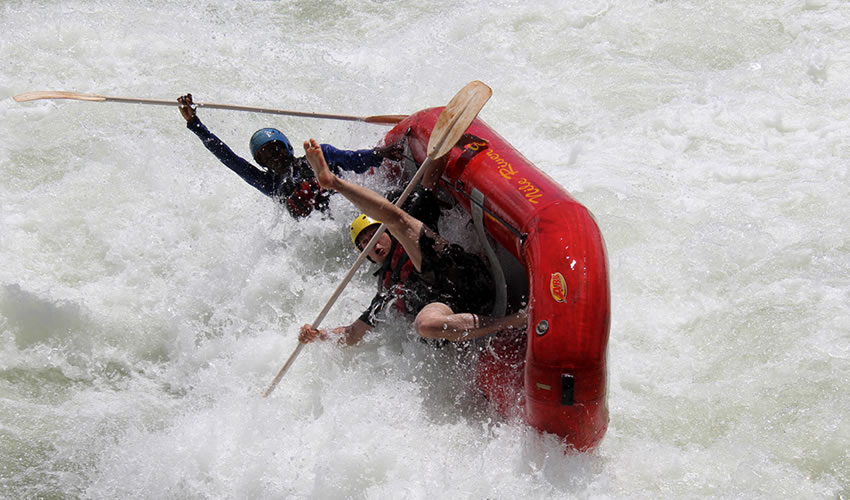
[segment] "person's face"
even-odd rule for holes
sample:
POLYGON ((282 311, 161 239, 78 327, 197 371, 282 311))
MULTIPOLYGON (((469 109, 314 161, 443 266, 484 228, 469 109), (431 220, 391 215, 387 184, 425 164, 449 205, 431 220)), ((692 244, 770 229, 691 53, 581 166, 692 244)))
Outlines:
MULTIPOLYGON (((392 242, 388 234, 385 231, 378 240, 374 248, 369 252, 368 256, 372 261, 381 264, 387 258, 392 242)), ((357 246, 361 249, 365 248, 377 230, 379 226, 375 225, 364 230, 358 235, 357 242, 357 246)))
POLYGON ((260 166, 280 174, 284 173, 290 168, 293 157, 283 143, 275 140, 264 145, 256 151, 255 159, 260 166))

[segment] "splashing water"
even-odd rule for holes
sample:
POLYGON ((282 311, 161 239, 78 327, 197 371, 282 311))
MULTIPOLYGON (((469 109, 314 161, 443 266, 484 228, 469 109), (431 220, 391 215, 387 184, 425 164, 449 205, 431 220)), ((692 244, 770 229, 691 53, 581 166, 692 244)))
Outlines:
MULTIPOLYGON (((566 8, 562 2, 435 2, 283 1, 143 2, 67 1, 5 2, 1 10, 0 114, 0 497, 474 498, 682 497, 847 498, 850 494, 850 326, 850 242, 846 228, 850 131, 850 4, 839 0, 776 1, 593 1, 566 8), (333 219, 295 220, 218 163, 186 128, 176 108, 67 101, 14 102, 10 96, 30 90, 69 90, 107 95, 172 99, 191 91, 196 100, 355 115, 406 113, 443 104, 473 78, 495 89, 480 117, 593 211, 607 239, 613 306, 609 364, 610 428, 598 451, 566 455, 558 441, 496 416, 468 385, 468 375, 452 350, 435 351, 417 342, 409 324, 399 320, 382 327, 354 349, 311 344, 269 400, 258 397, 295 345, 298 326, 313 320, 353 260, 344 228, 355 210, 342 199, 332 200, 333 219)), ((245 158, 249 134, 263 126, 281 127, 295 142, 311 137, 348 149, 373 146, 386 127, 201 109, 201 120, 245 158)), ((324 323, 347 324, 369 303, 375 283, 364 269, 324 323)))

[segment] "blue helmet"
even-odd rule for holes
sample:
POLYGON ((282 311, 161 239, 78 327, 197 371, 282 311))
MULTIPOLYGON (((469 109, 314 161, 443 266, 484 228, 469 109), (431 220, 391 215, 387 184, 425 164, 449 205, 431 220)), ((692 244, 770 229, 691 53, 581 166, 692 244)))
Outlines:
POLYGON ((294 155, 294 150, 289 140, 283 133, 276 129, 272 128, 264 128, 255 132, 252 136, 249 145, 252 156, 256 161, 256 153, 261 147, 270 142, 277 141, 282 143, 288 151, 290 155, 294 155))

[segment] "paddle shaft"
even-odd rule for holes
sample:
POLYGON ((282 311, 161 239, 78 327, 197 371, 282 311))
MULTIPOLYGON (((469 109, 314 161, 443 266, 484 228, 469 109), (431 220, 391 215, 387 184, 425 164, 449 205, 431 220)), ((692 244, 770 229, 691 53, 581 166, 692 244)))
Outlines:
MULTIPOLYGON (((368 123, 393 125, 404 119, 408 115, 379 115, 362 117, 358 116, 306 112, 238 105, 211 103, 195 102, 195 106, 205 108, 292 116, 309 118, 364 122, 368 123)), ((180 104, 175 100, 168 100, 128 97, 107 96, 61 91, 35 91, 17 95, 13 98, 18 102, 25 102, 42 99, 66 99, 96 102, 114 102, 152 105, 175 106, 180 104)))
MULTIPOLYGON (((294 111, 238 105, 210 103, 196 102, 195 105, 200 108, 205 108, 282 115, 320 119, 327 119, 347 121, 352 121, 381 124, 395 124, 406 118, 406 115, 380 115, 363 117, 355 116, 332 114, 294 111)), ((117 97, 107 97, 106 101, 159 105, 177 105, 176 101, 172 101, 151 99, 140 99, 117 97)))

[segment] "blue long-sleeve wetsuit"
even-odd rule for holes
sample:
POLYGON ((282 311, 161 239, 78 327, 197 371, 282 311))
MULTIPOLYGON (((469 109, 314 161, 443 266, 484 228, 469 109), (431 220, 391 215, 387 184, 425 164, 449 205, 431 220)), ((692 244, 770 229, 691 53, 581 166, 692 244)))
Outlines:
MULTIPOLYGON (((196 116, 187 122, 187 127, 199 137, 206 148, 224 164, 249 184, 264 194, 283 203, 294 217, 304 217, 316 209, 323 211, 327 209, 329 192, 319 187, 312 170, 304 157, 295 157, 290 175, 282 175, 256 166, 237 155, 222 141, 205 127, 196 116)), ((327 144, 320 144, 321 148, 328 164, 335 174, 339 174, 340 170, 362 173, 380 166, 383 158, 374 149, 354 150, 341 150, 327 144)))

